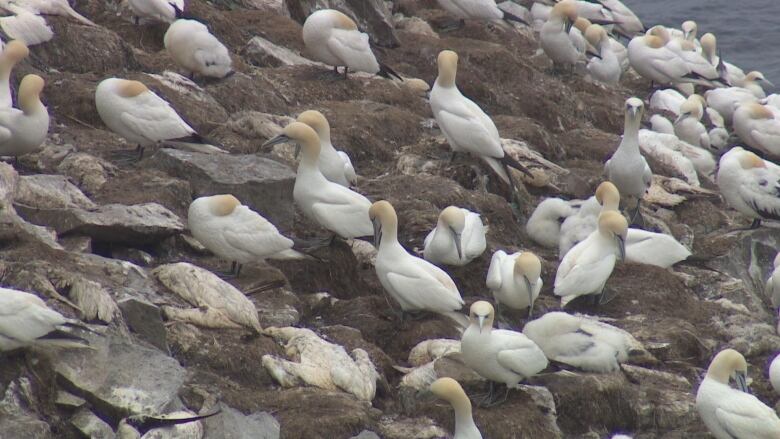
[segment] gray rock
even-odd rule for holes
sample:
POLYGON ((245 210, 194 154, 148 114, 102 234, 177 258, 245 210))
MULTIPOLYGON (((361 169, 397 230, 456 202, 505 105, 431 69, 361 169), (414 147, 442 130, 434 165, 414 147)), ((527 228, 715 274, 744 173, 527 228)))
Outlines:
POLYGON ((206 427, 206 437, 229 439, 242 439, 246 438, 259 439, 278 439, 280 436, 280 427, 279 423, 273 416, 266 412, 257 412, 250 415, 244 415, 240 412, 224 404, 220 404, 221 412, 219 415, 207 419, 203 421, 206 427))
POLYGON ((19 180, 18 174, 11 165, 4 163, 0 163, 0 242, 13 242, 20 241, 41 243, 48 247, 55 249, 59 249, 63 248, 56 242, 56 235, 45 228, 28 223, 19 217, 13 205, 14 197, 17 191, 19 180))
POLYGON ((385 47, 398 47, 400 43, 394 31, 394 26, 391 13, 383 0, 286 0, 291 17, 302 23, 314 11, 327 8, 336 9, 351 17, 357 23, 359 28, 370 35, 371 40, 377 45, 385 47))
POLYGON ((317 63, 305 58, 289 49, 275 44, 268 40, 260 36, 254 36, 248 43, 243 50, 246 59, 254 65, 260 67, 275 67, 297 65, 313 65, 317 63))
POLYGON ((111 295, 100 283, 83 278, 75 276, 67 281, 61 282, 56 286, 60 288, 69 287, 69 296, 82 312, 81 318, 88 321, 99 320, 110 324, 114 319, 120 315, 120 311, 116 303, 111 295))
POLYGON ((65 250, 73 252, 84 253, 92 253, 92 238, 86 236, 72 235, 68 235, 59 238, 59 243, 65 250))
POLYGON ((83 190, 93 194, 99 191, 108 181, 110 176, 115 175, 117 171, 114 165, 106 161, 86 153, 78 152, 67 155, 56 167, 56 172, 68 176, 83 190))
POLYGON ((116 436, 112 428, 104 421, 88 409, 84 408, 76 413, 71 419, 71 424, 87 437, 94 439, 114 439, 116 436))
POLYGON ((170 352, 166 336, 166 330, 162 318, 161 310, 155 305, 144 300, 132 297, 119 300, 118 305, 129 328, 136 333, 143 339, 166 353, 170 352))
POLYGON ((289 17, 289 11, 287 10, 286 1, 284 0, 238 0, 240 4, 247 8, 252 9, 256 9, 266 11, 271 11, 279 15, 289 17))
POLYGON ((352 437, 351 439, 382 439, 377 434, 371 431, 365 430, 364 430, 359 434, 357 435, 352 437))
POLYGON ((31 209, 21 206, 19 208, 21 215, 33 223, 44 225, 54 228, 59 234, 66 234, 71 233, 88 236, 98 241, 113 243, 122 243, 136 245, 156 242, 161 239, 183 231, 184 227, 179 218, 167 208, 155 203, 142 204, 129 206, 118 204, 107 204, 91 210, 81 209, 31 209))
POLYGON ((157 84, 142 79, 147 85, 159 90, 158 94, 171 104, 174 109, 200 134, 205 135, 217 126, 227 120, 228 113, 214 97, 193 81, 175 72, 166 71, 161 74, 146 74, 146 76, 155 80, 157 84))
POLYGON ((84 399, 65 391, 59 390, 56 395, 55 402, 58 406, 66 407, 73 409, 83 406, 86 402, 84 399))
POLYGON ((53 438, 49 425, 45 422, 32 416, 24 414, 6 414, 0 411, 0 438, 5 439, 14 439, 18 438, 31 439, 48 439, 53 438))
POLYGON ((282 230, 289 230, 292 226, 294 212, 292 195, 295 177, 295 173, 287 166, 269 159, 253 155, 203 154, 164 148, 157 152, 151 159, 150 165, 158 168, 175 177, 189 180, 196 197, 227 193, 234 195, 244 204, 257 211, 282 230))
POLYGON ((64 176, 56 175, 39 174, 35 175, 20 176, 13 202, 17 205, 24 205, 31 208, 48 209, 78 208, 89 209, 96 208, 95 204, 64 176))
POLYGON ((95 350, 84 350, 63 352, 52 360, 54 370, 66 385, 67 389, 87 399, 92 406, 114 419, 119 419, 133 414, 162 413, 176 400, 179 390, 185 379, 185 370, 177 361, 158 350, 139 345, 113 334, 100 337, 90 337, 90 344, 95 350))

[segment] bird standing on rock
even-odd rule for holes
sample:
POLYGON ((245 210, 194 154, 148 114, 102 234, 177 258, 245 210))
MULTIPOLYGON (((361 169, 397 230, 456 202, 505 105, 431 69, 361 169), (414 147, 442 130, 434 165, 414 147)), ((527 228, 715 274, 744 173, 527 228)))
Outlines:
POLYGON ((717 176, 717 184, 723 197, 731 207, 753 219, 751 229, 758 228, 763 220, 775 220, 780 221, 780 166, 767 160, 763 160, 759 156, 740 147, 734 147, 720 158, 717 176))
POLYGON ((311 127, 301 122, 293 122, 284 128, 283 133, 265 143, 263 147, 291 141, 300 145, 302 154, 298 167, 293 193, 294 200, 306 216, 324 228, 345 239, 372 235, 374 228, 368 214, 371 203, 366 197, 345 187, 327 180, 319 169, 320 139, 311 127))
POLYGON ((338 66, 344 66, 344 76, 346 80, 349 69, 374 74, 390 79, 394 78, 403 79, 387 66, 378 62, 370 46, 369 36, 359 30, 356 23, 349 17, 341 12, 331 9, 322 9, 311 14, 304 23, 302 31, 304 43, 311 57, 316 60, 334 67, 334 72, 338 73, 338 66))
POLYGON ((453 152, 468 152, 480 158, 487 163, 496 174, 516 192, 515 184, 511 177, 508 167, 512 167, 532 177, 530 171, 504 151, 496 126, 487 114, 475 103, 461 94, 456 85, 456 78, 458 63, 458 54, 449 50, 444 50, 438 54, 438 75, 430 95, 430 105, 434 116, 442 132, 445 136, 453 152))
POLYGON ((232 61, 228 50, 214 35, 210 33, 206 25, 196 20, 178 19, 170 25, 164 37, 164 45, 167 51, 175 62, 185 69, 191 80, 196 75, 217 78, 223 78, 232 73, 232 61))
POLYGON ((491 290, 497 305, 503 304, 513 309, 522 309, 527 307, 529 317, 533 315, 533 306, 536 299, 539 295, 543 284, 541 277, 541 262, 537 256, 529 251, 519 252, 509 255, 501 249, 493 254, 486 278, 486 285, 491 290))
POLYGON ((541 29, 539 38, 541 47, 546 55, 551 59, 555 67, 560 67, 571 68, 580 61, 584 61, 584 50, 580 52, 570 36, 570 31, 574 23, 577 19, 577 9, 575 3, 571 0, 565 0, 558 3, 553 6, 548 19, 541 29))
POLYGON ((527 21, 520 17, 514 15, 499 8, 494 0, 437 0, 440 7, 452 15, 461 20, 461 26, 465 19, 494 20, 503 20, 510 23, 515 22, 530 25, 527 21))
POLYGON ((13 108, 0 109, 0 156, 12 156, 16 157, 37 151, 45 140, 48 133, 50 120, 48 110, 41 101, 40 96, 45 84, 44 79, 37 75, 29 74, 22 79, 19 89, 18 102, 19 109, 13 108))
POLYGON ((275 226, 262 216, 243 205, 233 195, 216 195, 197 198, 191 203, 188 212, 188 225, 194 237, 209 250, 218 256, 231 262, 231 274, 237 277, 240 273, 242 264, 267 259, 302 259, 303 255, 292 249, 293 241, 281 235, 275 226))

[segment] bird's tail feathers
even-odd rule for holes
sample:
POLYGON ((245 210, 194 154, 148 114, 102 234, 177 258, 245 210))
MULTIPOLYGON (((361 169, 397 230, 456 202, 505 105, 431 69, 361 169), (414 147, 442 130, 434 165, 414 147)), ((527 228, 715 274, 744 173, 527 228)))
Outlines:
POLYGON ((403 82, 403 78, 391 68, 385 64, 379 63, 380 69, 377 75, 391 80, 395 78, 403 82))

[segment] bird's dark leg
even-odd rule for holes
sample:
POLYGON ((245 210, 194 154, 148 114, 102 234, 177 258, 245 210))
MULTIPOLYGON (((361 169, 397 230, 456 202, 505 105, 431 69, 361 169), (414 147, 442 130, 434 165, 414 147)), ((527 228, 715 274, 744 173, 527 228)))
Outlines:
POLYGON ((344 70, 343 74, 344 76, 344 80, 347 80, 348 78, 348 67, 346 66, 344 66, 344 70))
POLYGON ((138 155, 138 161, 142 160, 144 155, 145 149, 145 147, 140 144, 139 144, 136 149, 136 151, 138 155))

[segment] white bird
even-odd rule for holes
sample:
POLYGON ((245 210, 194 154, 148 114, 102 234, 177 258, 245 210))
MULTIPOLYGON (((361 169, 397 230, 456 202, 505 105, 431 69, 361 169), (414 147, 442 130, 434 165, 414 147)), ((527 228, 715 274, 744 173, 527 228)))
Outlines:
POLYGON ((777 354, 773 360, 770 365, 769 372, 769 381, 776 393, 780 393, 780 354, 777 354))
POLYGON ((728 204, 733 208, 754 220, 751 228, 759 227, 761 220, 771 219, 780 221, 780 165, 762 159, 753 153, 745 150, 740 147, 734 147, 720 158, 717 183, 721 193, 728 204))
POLYGON ((446 272, 427 261, 409 254, 400 244, 397 237, 398 223, 396 213, 392 205, 386 201, 377 201, 370 207, 369 214, 374 226, 375 245, 378 249, 375 265, 376 273, 382 285, 387 292, 401 307, 402 313, 410 311, 432 311, 458 320, 456 311, 462 308, 464 302, 456 285, 446 272))
POLYGON ((636 209, 634 216, 638 215, 642 197, 650 187, 652 182, 652 171, 640 151, 638 137, 638 132, 644 108, 643 102, 634 96, 626 100, 624 130, 622 139, 616 151, 605 165, 605 172, 609 180, 616 185, 622 195, 633 197, 637 199, 636 209))
POLYGON ((265 146, 292 141, 301 146, 302 154, 298 167, 293 194, 295 202, 301 209, 305 215, 326 229, 346 239, 372 235, 373 226, 368 213, 372 203, 364 196, 338 184, 328 181, 319 169, 320 139, 312 128, 302 122, 293 122, 285 127, 282 134, 266 142, 265 146))
POLYGON ((585 36, 588 42, 596 48, 599 56, 595 56, 590 59, 587 65, 587 69, 593 77, 602 82, 609 84, 617 84, 623 71, 619 60, 613 51, 609 38, 604 28, 597 24, 593 24, 585 30, 585 36))
POLYGON ((71 333, 71 329, 75 327, 89 330, 84 324, 76 320, 67 318, 50 308, 38 296, 21 291, 5 288, 0 288, 0 351, 7 351, 30 346, 86 347, 88 343, 83 339, 71 333))
POLYGON ((674 89, 666 88, 668 89, 660 89, 651 94, 649 106, 650 110, 659 112, 664 111, 669 112, 679 117, 680 112, 680 106, 686 101, 686 97, 678 91, 674 89))
POLYGON ((16 64, 28 56, 29 50, 25 44, 20 41, 14 40, 7 43, 0 54, 0 109, 13 107, 12 90, 10 80, 11 73, 16 64))
POLYGON ((16 157, 37 151, 45 140, 48 133, 50 120, 48 110, 41 101, 40 97, 45 84, 44 79, 37 75, 29 74, 22 79, 19 89, 18 100, 18 109, 14 108, 0 109, 0 155, 16 157))
POLYGON ((309 110, 303 112, 298 116, 297 121, 308 125, 316 131, 320 141, 320 153, 318 165, 321 172, 328 180, 346 187, 356 184, 356 175, 350 159, 347 154, 342 151, 337 151, 331 143, 330 126, 323 114, 315 110, 309 110))
POLYGON ((657 84, 669 84, 681 82, 691 82, 711 86, 709 81, 703 80, 691 72, 690 68, 683 58, 666 46, 666 42, 660 37, 649 32, 643 35, 632 38, 627 47, 629 60, 633 69, 643 77, 657 84))
POLYGON ((742 104, 743 103, 756 102, 759 100, 749 90, 739 87, 730 87, 726 88, 717 88, 706 91, 704 95, 707 102, 707 106, 716 110, 724 119, 726 123, 731 124, 733 119, 733 114, 737 106, 736 103, 742 104))
POLYGON ((0 7, 14 14, 8 16, 0 17, 0 28, 6 35, 12 39, 21 41, 28 46, 40 44, 51 40, 54 36, 54 32, 43 17, 19 7, 12 3, 0 3, 0 7))
POLYGON ((761 72, 757 71, 751 71, 744 76, 741 80, 735 80, 733 85, 749 90, 756 98, 761 99, 765 98, 766 94, 763 87, 763 83, 773 88, 774 84, 767 80, 761 72))
POLYGON ((231 195, 215 195, 196 198, 190 205, 188 212, 188 226, 194 237, 214 254, 232 263, 232 274, 239 275, 242 264, 267 259, 299 259, 304 256, 292 249, 293 241, 281 235, 276 227, 262 216, 241 203, 238 199, 231 195))
POLYGON ((573 207, 570 202, 558 198, 552 197, 546 199, 539 203, 526 223, 526 231, 529 237, 537 243, 545 247, 554 248, 558 246, 561 230, 562 223, 569 217, 577 213, 578 208, 573 207))
POLYGON ((482 439, 482 436, 473 419, 471 402, 461 386, 456 380, 448 377, 444 377, 438 379, 431 384, 430 391, 437 397, 446 401, 453 407, 455 416, 455 425, 453 439, 482 439))
POLYGON ((168 23, 174 22, 177 18, 177 11, 183 11, 184 7, 184 0, 128 0, 128 3, 135 17, 136 24, 138 24, 139 19, 143 19, 168 23))
POLYGON ((514 15, 499 8, 494 0, 437 0, 440 7, 456 18, 463 20, 467 19, 488 20, 503 20, 509 22, 515 22, 529 25, 523 18, 514 15))
MULTIPOLYGON (((774 308, 780 308, 780 251, 773 260, 773 270, 771 275, 767 281, 765 289, 766 293, 769 297, 774 308)), ((780 388, 778 388, 778 392, 780 392, 780 388)))
POLYGON ((390 79, 394 76, 401 79, 391 68, 378 62, 370 47, 368 35, 359 31, 355 22, 345 14, 333 9, 321 9, 308 16, 304 23, 302 31, 304 43, 311 57, 316 60, 332 66, 336 72, 339 66, 343 66, 345 79, 349 69, 378 75, 390 79))
POLYGON ((492 305, 485 301, 477 301, 470 307, 469 325, 463 334, 461 340, 461 353, 465 364, 490 382, 491 396, 495 381, 507 385, 507 395, 510 388, 517 388, 520 381, 537 374, 547 367, 548 362, 542 350, 526 336, 519 332, 509 330, 493 329, 495 313, 492 305))
POLYGON ((600 3, 607 8, 608 8, 615 22, 615 28, 625 36, 629 38, 634 35, 645 31, 644 26, 639 18, 627 7, 619 0, 600 0, 600 3))
POLYGON ((597 2, 590 2, 586 0, 574 0, 573 3, 576 9, 577 15, 593 22, 609 21, 610 23, 613 19, 613 16, 610 10, 602 4, 597 2))
POLYGON ((116 78, 109 78, 100 82, 96 89, 95 100, 98 113, 107 127, 131 143, 138 145, 138 151, 142 157, 145 148, 152 145, 165 144, 202 152, 225 152, 202 137, 189 125, 185 122, 169 104, 139 81, 116 78))
POLYGON ((184 68, 191 79, 197 74, 203 76, 218 78, 223 78, 232 72, 232 61, 228 50, 214 35, 210 33, 206 25, 196 20, 178 19, 170 25, 164 36, 164 45, 171 58, 179 65, 184 68))
MULTIPOLYGON (((659 114, 655 114, 650 117, 649 121, 651 130, 657 133, 666 134, 674 136, 674 124, 670 120, 665 117, 659 114)), ((642 144, 641 135, 643 130, 640 130, 640 148, 642 148, 642 144)))
POLYGON ((514 183, 509 174, 508 165, 531 176, 530 172, 504 151, 497 128, 488 115, 475 103, 461 94, 455 83, 458 60, 458 56, 454 51, 444 50, 438 54, 438 75, 430 95, 430 105, 434 116, 442 132, 445 136, 453 152, 468 152, 480 158, 487 163, 496 174, 506 183, 514 188, 514 183))
POLYGON ((603 303, 603 289, 614 268, 617 259, 625 260, 625 243, 628 226, 624 217, 615 211, 608 211, 600 214, 598 221, 598 229, 581 242, 574 246, 563 258, 558 268, 554 284, 554 294, 561 297, 561 306, 565 306, 569 302, 581 295, 594 295, 599 303, 603 303))
POLYGON ((484 226, 478 213, 472 212, 467 209, 454 206, 449 206, 441 211, 436 226, 425 238, 423 255, 426 260, 438 265, 448 265, 463 266, 479 256, 486 250, 486 235, 488 227, 484 226))
POLYGON ((523 333, 540 347, 549 360, 566 364, 590 372, 607 373, 619 370, 619 363, 626 362, 631 345, 631 336, 623 330, 588 317, 571 315, 564 312, 549 312, 541 317, 527 323, 523 329, 523 333))
POLYGON ((710 141, 710 147, 715 150, 720 150, 724 148, 728 145, 729 137, 730 135, 725 126, 725 120, 718 111, 713 108, 707 107, 705 111, 712 126, 708 132, 708 134, 710 141))
POLYGON ((733 115, 733 126, 736 133, 744 143, 753 148, 765 152, 771 156, 780 157, 780 118, 776 116, 774 111, 769 107, 756 102, 739 104, 733 115))
POLYGON ((749 393, 747 385, 747 363, 740 353, 732 349, 725 349, 717 354, 712 361, 696 394, 696 406, 702 420, 712 434, 718 439, 766 439, 780 437, 780 420, 774 410, 749 393), (729 386, 730 379, 735 379, 738 389, 729 386))
POLYGON ((703 106, 704 98, 697 94, 693 94, 687 98, 685 102, 680 107, 679 117, 674 121, 674 133, 679 139, 692 145, 702 148, 710 148, 710 141, 707 129, 701 122, 704 112, 703 106))
POLYGON ((1 0, 0 7, 7 9, 5 5, 10 4, 16 6, 36 15, 55 15, 73 18, 83 24, 91 26, 97 26, 95 23, 80 14, 72 8, 67 0, 1 0))
POLYGON ((529 251, 519 252, 509 255, 502 250, 498 250, 492 256, 486 279, 486 285, 492 292, 497 305, 503 304, 513 309, 529 309, 528 316, 532 316, 534 303, 540 292, 543 285, 541 277, 541 262, 537 256, 529 251))
POLYGON ((583 202, 576 213, 566 218, 561 225, 559 241, 558 242, 559 260, 563 258, 568 251, 574 246, 589 236, 597 227, 597 222, 598 216, 601 210, 601 205, 596 196, 592 196, 583 202))
POLYGON ((719 74, 715 67, 697 51, 694 43, 689 40, 672 38, 668 30, 664 26, 658 25, 648 30, 648 34, 660 37, 666 47, 673 52, 684 61, 690 71, 689 75, 693 78, 719 82, 725 82, 720 79, 719 74))
POLYGON ((577 20, 577 7, 572 0, 564 0, 554 5, 547 20, 540 30, 540 45, 546 55, 552 60, 554 65, 562 67, 571 67, 581 61, 584 61, 584 50, 579 50, 572 40, 569 34, 575 21, 577 20))
POLYGON ((717 44, 717 40, 714 34, 710 33, 705 33, 700 39, 701 49, 704 56, 712 65, 717 67, 723 78, 727 80, 730 84, 735 85, 743 80, 745 76, 745 72, 740 68, 721 59, 718 53, 717 44))
POLYGON ((710 179, 716 164, 715 160, 710 152, 682 141, 673 133, 667 134, 649 130, 641 129, 638 136, 640 148, 643 153, 672 168, 692 186, 700 186, 701 184, 697 171, 702 175, 710 179), (698 165, 693 165, 695 160, 698 165))

